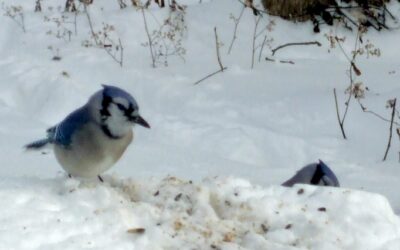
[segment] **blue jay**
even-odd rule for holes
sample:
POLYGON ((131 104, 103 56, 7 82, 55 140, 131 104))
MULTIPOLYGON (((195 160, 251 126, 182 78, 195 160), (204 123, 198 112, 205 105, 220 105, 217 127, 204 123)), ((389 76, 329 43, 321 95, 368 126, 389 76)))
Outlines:
POLYGON ((47 138, 33 142, 25 146, 26 149, 32 149, 37 150, 41 149, 47 145, 53 145, 54 152, 58 162, 69 175, 89 178, 97 176, 102 181, 100 174, 104 172, 114 165, 120 158, 133 139, 132 125, 137 124, 150 129, 150 125, 140 116, 138 105, 133 97, 128 93, 118 87, 103 85, 103 89, 93 94, 85 105, 68 115, 63 121, 47 130, 47 138))
POLYGON ((339 182, 333 171, 322 161, 320 159, 318 163, 312 163, 306 166, 301 169, 291 178, 281 185, 284 186, 290 187, 296 184, 307 184, 325 186, 329 186, 340 187, 339 182))

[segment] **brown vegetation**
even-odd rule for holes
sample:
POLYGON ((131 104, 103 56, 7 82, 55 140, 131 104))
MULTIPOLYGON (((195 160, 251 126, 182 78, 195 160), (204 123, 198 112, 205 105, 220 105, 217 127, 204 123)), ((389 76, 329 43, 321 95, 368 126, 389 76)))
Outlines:
MULTIPOLYGON (((306 21, 312 19, 314 15, 320 15, 328 8, 333 8, 338 7, 336 0, 262 0, 263 6, 267 10, 269 14, 279 16, 286 19, 290 20, 301 21, 306 21)), ((342 0, 341 2, 345 3, 349 3, 354 2, 358 6, 366 8, 370 6, 379 7, 383 6, 389 0, 342 0)))
POLYGON ((383 28, 387 29, 386 20, 386 15, 390 16, 392 19, 396 19, 388 10, 385 5, 390 0, 343 0, 339 1, 333 0, 262 0, 265 10, 271 15, 279 16, 285 19, 295 21, 306 21, 311 20, 314 24, 314 31, 319 33, 319 24, 325 24, 332 25, 335 19, 343 21, 344 25, 349 28, 356 26, 362 25, 366 27, 372 27, 377 30, 381 30, 383 28))
POLYGON ((285 19, 299 21, 303 21, 310 20, 317 10, 323 8, 336 5, 336 0, 263 0, 262 2, 265 8, 269 14, 273 15, 280 16, 285 19))

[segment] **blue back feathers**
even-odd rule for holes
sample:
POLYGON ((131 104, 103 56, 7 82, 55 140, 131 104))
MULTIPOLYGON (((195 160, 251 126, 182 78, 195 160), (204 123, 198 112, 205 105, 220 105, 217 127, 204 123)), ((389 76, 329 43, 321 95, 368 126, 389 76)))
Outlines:
POLYGON ((339 182, 333 171, 322 161, 320 159, 318 163, 312 163, 306 166, 301 169, 291 178, 282 184, 284 186, 288 186, 290 187, 296 184, 306 184, 326 186, 333 186, 338 187, 340 186, 339 182))
POLYGON ((67 116, 62 122, 55 126, 47 130, 48 134, 48 138, 52 144, 53 143, 65 146, 69 146, 72 141, 72 136, 75 131, 87 123, 91 118, 88 109, 84 106, 67 116))
POLYGON ((330 168, 321 160, 319 160, 319 163, 317 167, 319 167, 323 173, 322 179, 326 186, 334 186, 339 187, 340 185, 338 180, 336 176, 330 168))

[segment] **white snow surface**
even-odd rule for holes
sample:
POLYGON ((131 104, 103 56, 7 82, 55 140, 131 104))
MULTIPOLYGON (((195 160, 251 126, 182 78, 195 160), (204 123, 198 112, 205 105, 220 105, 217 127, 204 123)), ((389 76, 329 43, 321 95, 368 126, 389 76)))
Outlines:
MULTIPOLYGON (((122 68, 102 49, 82 46, 83 41, 92 39, 85 14, 77 14, 77 34, 62 38, 55 37, 65 27, 73 31, 75 25, 65 22, 62 27, 44 18, 60 18, 63 1, 42 0, 42 12, 34 13, 34 1, 16 0, 0 0, 4 7, 18 5, 23 7, 26 33, 9 17, 0 14, 0 207, 0 249, 296 249, 400 250, 399 140, 395 133, 387 161, 382 161, 389 134, 389 123, 362 111, 356 102, 351 103, 345 125, 348 140, 343 140, 338 126, 332 90, 337 88, 340 108, 343 113, 346 96, 348 62, 339 48, 331 49, 324 35, 329 33, 346 37, 344 49, 350 51, 354 45, 354 32, 338 27, 322 26, 319 34, 313 34, 311 23, 291 23, 264 14, 260 26, 273 20, 276 24, 268 34, 272 48, 285 43, 318 40, 323 46, 288 47, 277 52, 274 59, 295 61, 293 65, 263 61, 264 56, 272 57, 270 49, 266 47, 259 62, 257 53, 254 68, 250 67, 255 18, 247 8, 240 22, 232 53, 227 54, 234 28, 230 15, 238 16, 242 7, 239 1, 225 0, 204 1, 182 0, 177 2, 187 5, 185 17, 187 31, 183 36, 182 45, 186 50, 185 60, 175 56, 168 57, 168 66, 152 67, 148 47, 142 46, 147 40, 141 12, 131 7, 120 10, 117 1, 97 0, 89 7, 94 29, 101 30, 104 23, 113 25, 112 39, 120 38, 124 48, 124 63, 122 68), (21 146, 45 135, 45 130, 85 103, 90 95, 101 88, 101 84, 113 84, 130 92, 137 99, 141 114, 151 125, 151 130, 135 127, 135 139, 120 161, 104 175, 105 183, 94 180, 67 179, 51 152, 26 153, 21 146), (302 167, 319 159, 324 160, 337 175, 342 188, 328 188, 300 185, 289 188, 278 186, 302 167), (222 62, 228 69, 198 84, 193 83, 219 68, 215 50, 214 26, 222 43, 220 50, 222 62), (51 60, 58 53, 60 61, 51 60)), ((369 89, 363 102, 368 108, 389 119, 391 110, 384 108, 388 99, 400 96, 399 79, 400 66, 399 29, 390 32, 370 30, 364 38, 381 49, 381 57, 359 57, 357 65, 363 73, 355 81, 362 81, 369 89)), ((169 12, 153 4, 146 12, 150 31, 155 30, 169 12)), ((400 5, 394 1, 389 6, 392 13, 400 17, 400 5)), ((70 22, 75 14, 67 14, 70 22)))
POLYGON ((235 178, 210 178, 199 183, 168 177, 161 180, 131 180, 114 177, 107 178, 105 184, 100 185, 96 182, 84 182, 62 178, 47 180, 26 177, 6 179, 0 182, 2 203, 8 205, 8 209, 2 213, 2 222, 0 240, 0 249, 197 249, 367 249, 398 249, 400 242, 398 237, 400 233, 400 220, 393 212, 388 202, 383 196, 356 190, 331 188, 320 188, 308 185, 297 185, 293 188, 274 186, 267 187, 255 186, 246 180, 235 178), (365 201, 371 202, 366 206, 365 201))

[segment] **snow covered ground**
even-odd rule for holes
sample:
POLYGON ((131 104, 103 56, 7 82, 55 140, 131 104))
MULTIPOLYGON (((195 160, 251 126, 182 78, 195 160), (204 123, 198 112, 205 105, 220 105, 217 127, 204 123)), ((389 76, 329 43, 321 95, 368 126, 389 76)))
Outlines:
MULTIPOLYGON (((351 51, 355 34, 341 28, 323 26, 320 34, 313 34, 311 24, 289 23, 274 17, 263 16, 260 26, 274 20, 275 24, 268 34, 272 48, 288 42, 319 40, 323 46, 288 47, 277 52, 274 58, 295 61, 293 65, 258 61, 258 53, 253 70, 251 66, 252 40, 255 20, 250 10, 246 10, 238 27, 237 38, 231 53, 227 54, 232 37, 234 25, 229 15, 240 16, 241 3, 229 0, 199 1, 190 0, 178 1, 187 5, 185 20, 187 29, 182 38, 185 50, 184 61, 176 56, 168 56, 168 66, 152 67, 149 48, 142 46, 147 40, 141 12, 129 7, 120 11, 117 1, 99 0, 89 8, 94 29, 101 30, 104 24, 114 25, 110 35, 113 40, 120 38, 124 48, 124 59, 122 68, 102 49, 81 46, 87 40, 91 41, 89 26, 85 14, 77 15, 77 35, 63 36, 64 27, 74 31, 73 23, 58 25, 53 18, 60 18, 61 2, 42 0, 43 12, 35 14, 33 1, 2 0, 3 6, 22 5, 26 33, 9 17, 0 15, 0 200, 3 211, 0 216, 0 249, 281 249, 400 249, 400 204, 399 187, 400 165, 398 161, 400 148, 398 136, 394 135, 387 162, 382 162, 389 132, 389 123, 361 111, 355 102, 351 103, 345 126, 349 140, 343 140, 337 123, 332 89, 337 88, 341 112, 344 108, 348 63, 340 49, 331 49, 324 35, 330 33, 345 37, 344 50, 351 51), (104 83, 117 85, 132 93, 139 103, 142 115, 153 127, 149 130, 135 127, 135 140, 121 160, 105 176, 105 183, 66 178, 52 154, 28 153, 21 149, 23 145, 44 135, 45 129, 61 120, 67 114, 84 103, 104 83), (343 189, 313 187, 300 185, 290 189, 278 186, 302 166, 322 158, 337 175, 343 189), (218 68, 215 50, 214 26, 223 45, 220 49, 222 62, 228 69, 196 85, 192 84, 218 68), (51 59, 56 55, 62 58, 56 61, 51 59)), ((399 31, 377 33, 371 29, 365 37, 382 50, 381 57, 360 57, 357 64, 363 73, 359 78, 369 89, 363 102, 370 109, 389 118, 391 110, 384 108, 388 99, 400 96, 398 84, 400 68, 398 44, 400 37, 399 31)), ((155 30, 169 12, 152 5, 147 14, 149 30, 155 30)), ((395 2, 389 6, 393 13, 400 14, 400 6, 395 2)), ((263 55, 271 57, 271 51, 265 47, 263 55)), ((71 14, 67 22, 75 19, 71 14)))
POLYGON ((9 206, 1 215, 2 221, 0 240, 0 249, 192 249, 347 249, 351 250, 376 249, 399 249, 400 220, 392 211, 386 199, 380 195, 347 189, 321 188, 306 185, 293 188, 284 188, 277 186, 263 187, 251 185, 248 181, 232 178, 213 178, 205 180, 198 184, 171 177, 159 180, 128 181, 113 177, 107 178, 105 184, 100 185, 96 182, 87 183, 61 178, 42 180, 35 178, 6 178, 0 182, 2 203, 9 206), (371 204, 366 207, 366 200, 371 204))

